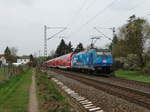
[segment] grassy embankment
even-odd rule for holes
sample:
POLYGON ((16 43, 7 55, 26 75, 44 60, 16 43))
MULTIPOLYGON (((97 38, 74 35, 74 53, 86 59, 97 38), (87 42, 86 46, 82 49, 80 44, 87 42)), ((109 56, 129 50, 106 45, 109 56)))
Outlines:
POLYGON ((27 112, 28 108, 29 93, 29 89, 31 82, 31 78, 32 70, 27 70, 23 72, 18 75, 15 76, 11 78, 7 81, 6 81, 0 85, 0 112, 27 112))
POLYGON ((58 89, 54 82, 49 79, 51 78, 48 78, 46 74, 43 73, 38 71, 36 74, 37 82, 38 97, 39 101, 39 107, 41 112, 75 112, 71 106, 70 107, 69 102, 67 98, 62 95, 60 89, 58 89))
POLYGON ((124 78, 129 80, 133 80, 137 81, 150 83, 150 75, 143 75, 142 72, 138 71, 131 71, 123 70, 119 70, 115 72, 115 75, 118 77, 124 78))
POLYGON ((0 68, 0 82, 6 79, 6 74, 4 70, 4 68, 0 68))

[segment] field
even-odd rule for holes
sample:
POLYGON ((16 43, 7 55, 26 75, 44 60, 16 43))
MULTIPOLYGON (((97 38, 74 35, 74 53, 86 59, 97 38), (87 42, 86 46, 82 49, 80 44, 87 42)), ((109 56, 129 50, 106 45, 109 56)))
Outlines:
POLYGON ((5 82, 0 85, 0 112, 26 112, 28 108, 29 93, 29 89, 31 82, 32 70, 27 70, 23 72, 18 75, 17 75, 13 77, 9 80, 5 82))
POLYGON ((115 72, 115 75, 118 77, 125 78, 129 80, 136 80, 137 81, 150 83, 150 74, 149 76, 147 75, 143 75, 142 72, 138 71, 131 71, 123 70, 119 70, 115 72))

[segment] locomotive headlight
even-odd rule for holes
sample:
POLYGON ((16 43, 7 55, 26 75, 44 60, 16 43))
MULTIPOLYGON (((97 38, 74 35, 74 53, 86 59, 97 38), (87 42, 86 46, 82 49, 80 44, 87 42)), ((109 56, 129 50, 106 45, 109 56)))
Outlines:
POLYGON ((102 62, 104 63, 107 63, 107 60, 105 59, 104 58, 102 62))

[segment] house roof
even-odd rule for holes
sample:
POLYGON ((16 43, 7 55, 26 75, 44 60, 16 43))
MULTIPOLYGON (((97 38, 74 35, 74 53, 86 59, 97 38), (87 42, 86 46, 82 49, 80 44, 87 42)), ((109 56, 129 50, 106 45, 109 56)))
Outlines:
POLYGON ((17 59, 30 59, 30 57, 17 57, 17 59))

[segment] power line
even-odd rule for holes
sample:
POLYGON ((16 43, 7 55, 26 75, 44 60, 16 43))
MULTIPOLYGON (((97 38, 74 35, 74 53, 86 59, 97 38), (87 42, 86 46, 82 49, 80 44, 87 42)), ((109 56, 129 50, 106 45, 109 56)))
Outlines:
MULTIPOLYGON (((76 13, 73 18, 71 22, 69 22, 71 23, 66 26, 72 25, 73 26, 72 24, 75 24, 77 20, 78 19, 79 20, 79 17, 81 16, 79 16, 81 12, 84 8, 85 3, 86 5, 87 0, 84 0, 84 1, 81 6, 76 13), (78 18, 76 18, 77 16, 78 18), (75 20, 76 20, 76 21, 75 22, 75 20)), ((94 4, 96 0, 92 0, 92 2, 87 6, 85 10, 88 10, 93 4, 94 6, 94 4)))
POLYGON ((105 10, 106 10, 112 6, 117 0, 113 0, 113 1, 101 10, 94 16, 89 19, 89 20, 79 27, 77 31, 73 32, 75 33, 76 32, 83 27, 88 24, 95 19, 97 18, 95 17, 97 17, 105 12, 105 10))
POLYGON ((95 27, 93 28, 97 30, 99 29, 97 28, 102 29, 107 29, 112 31, 113 35, 114 37, 115 35, 116 30, 115 27, 108 27, 110 28, 102 27, 97 27, 99 28, 95 27))
MULTIPOLYGON (((66 27, 62 27, 61 29, 63 30, 61 30, 55 34, 48 38, 46 39, 49 40, 53 38, 60 33, 67 29, 66 27)), ((59 27, 59 29, 60 29, 60 28, 59 27)))
POLYGON ((83 26, 84 26, 92 21, 97 17, 102 14, 102 13, 113 5, 117 0, 113 0, 110 4, 107 5, 104 9, 100 11, 94 16, 87 21, 83 26))
POLYGON ((87 6, 86 10, 87 10, 93 6, 96 1, 97 0, 92 0, 92 2, 87 6))
POLYGON ((47 41, 53 38, 60 33, 67 29, 67 27, 47 27, 45 24, 44 26, 44 56, 47 57, 47 41), (50 29, 62 29, 60 31, 51 36, 52 37, 47 38, 47 30, 50 29))
POLYGON ((128 10, 130 11, 135 9, 139 6, 143 4, 143 2, 146 2, 144 1, 140 2, 135 5, 131 8, 128 10))
MULTIPOLYGON (((107 36, 102 32, 99 29, 97 29, 97 27, 94 27, 94 28, 96 31, 103 35, 103 36, 106 37, 107 39, 112 40, 112 39, 107 36)), ((114 30, 114 29, 113 30, 114 30)), ((114 31, 113 32, 114 32, 114 31)))
MULTIPOLYGON (((142 1, 142 2, 140 2, 135 5, 126 11, 128 11, 128 12, 132 11, 141 5, 142 5, 144 4, 142 3, 146 1, 142 1)), ((113 19, 110 18, 108 19, 107 20, 103 22, 103 24, 107 23, 113 19)))
POLYGON ((72 23, 73 25, 73 23, 76 19, 76 17, 80 14, 83 9, 85 4, 86 4, 87 0, 84 0, 80 7, 74 15, 74 16, 70 22, 71 23, 68 23, 67 27, 71 25, 72 23))

